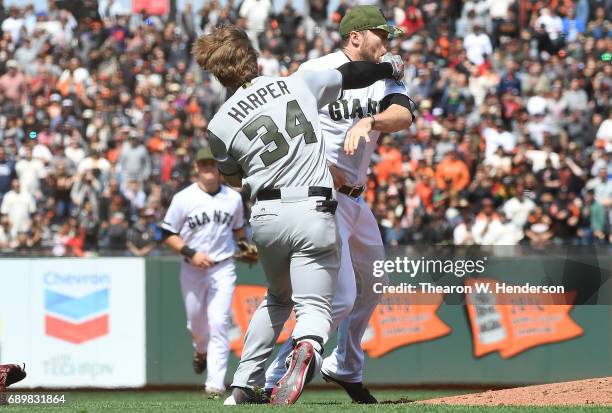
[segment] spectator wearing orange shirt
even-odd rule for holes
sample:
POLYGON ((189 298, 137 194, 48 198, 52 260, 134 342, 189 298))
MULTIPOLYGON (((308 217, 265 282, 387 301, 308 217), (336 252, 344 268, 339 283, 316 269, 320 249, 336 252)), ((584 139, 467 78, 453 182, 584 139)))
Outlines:
POLYGON ((374 169, 378 179, 379 184, 388 182, 390 175, 402 176, 403 170, 402 155, 398 148, 394 145, 394 141, 392 137, 388 135, 383 137, 382 144, 378 150, 381 159, 379 163, 377 163, 374 169))
POLYGON ((442 190, 451 189, 457 191, 463 190, 468 184, 470 180, 469 170, 465 162, 458 158, 455 151, 449 151, 438 165, 436 168, 436 179, 437 187, 442 190))

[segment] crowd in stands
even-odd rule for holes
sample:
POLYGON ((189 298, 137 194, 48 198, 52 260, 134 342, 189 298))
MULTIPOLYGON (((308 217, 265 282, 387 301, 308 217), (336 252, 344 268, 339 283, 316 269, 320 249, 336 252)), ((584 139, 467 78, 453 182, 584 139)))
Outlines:
POLYGON ((142 256, 156 252, 160 234, 156 226, 175 192, 192 181, 194 153, 207 145, 207 123, 228 93, 192 60, 189 48, 196 37, 220 24, 232 23, 244 28, 260 53, 260 73, 271 76, 292 74, 302 62, 337 50, 341 43, 337 24, 353 4, 378 4, 392 23, 404 29, 404 35, 390 41, 390 52, 404 56, 409 94, 419 105, 418 116, 410 129, 382 136, 370 170, 365 198, 376 215, 385 243, 391 246, 406 244, 589 245, 612 242, 612 112, 610 108, 612 84, 612 0, 417 0, 375 1, 341 0, 333 11, 326 0, 304 1, 305 10, 299 12, 288 0, 277 14, 270 0, 208 1, 197 11, 187 1, 183 9, 164 16, 133 13, 112 0, 82 1, 76 10, 51 0, 44 11, 30 5, 6 6, 0 1, 0 251, 11 254, 38 253, 81 256, 105 251, 142 256))

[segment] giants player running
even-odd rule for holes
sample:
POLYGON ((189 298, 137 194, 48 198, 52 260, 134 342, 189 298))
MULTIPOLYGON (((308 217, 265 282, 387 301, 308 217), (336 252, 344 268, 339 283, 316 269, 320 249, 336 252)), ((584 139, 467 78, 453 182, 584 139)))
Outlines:
MULTIPOLYGON (((340 269, 337 288, 333 300, 332 331, 338 327, 338 343, 332 354, 323 361, 322 373, 324 380, 335 382, 345 389, 355 403, 377 403, 376 399, 362 386, 364 355, 360 343, 371 316, 380 298, 373 290, 373 283, 388 280, 373 277, 372 268, 373 261, 384 259, 385 255, 382 239, 375 218, 365 202, 360 196, 364 189, 367 170, 380 133, 397 131, 408 128, 412 123, 415 106, 408 96, 404 84, 391 80, 381 80, 366 88, 346 91, 343 97, 321 108, 319 112, 328 163, 338 192, 337 221, 342 244, 340 269), (363 136, 366 142, 359 143, 363 136)), ((340 24, 340 33, 344 40, 343 50, 303 63, 299 70, 325 70, 338 67, 350 61, 378 62, 387 52, 388 36, 401 32, 397 28, 389 26, 381 10, 374 6, 357 6, 346 14, 340 24)), ((267 372, 266 389, 272 388, 285 371, 285 360, 291 348, 285 344, 267 372)))
POLYGON ((309 375, 320 365, 322 348, 328 337, 331 323, 331 305, 339 267, 338 238, 335 215, 337 202, 333 200, 332 177, 326 165, 325 152, 317 110, 339 98, 343 89, 366 87, 378 79, 402 77, 404 67, 398 59, 382 64, 363 62, 348 63, 338 68, 318 72, 304 71, 285 78, 258 76, 257 55, 245 33, 232 26, 217 29, 195 41, 193 53, 201 67, 215 75, 223 85, 236 90, 208 124, 210 145, 222 173, 231 184, 244 184, 254 201, 251 220, 253 235, 268 282, 267 295, 253 316, 246 334, 241 361, 234 376, 232 395, 226 399, 225 405, 265 402, 260 391, 265 382, 265 364, 294 305, 297 319, 292 341, 293 347, 287 372, 277 383, 271 394, 272 404, 293 404, 300 395, 309 375))
POLYGON ((188 321, 187 327, 192 336, 194 351, 194 369, 199 375, 208 367, 205 391, 212 398, 218 397, 225 390, 224 381, 229 353, 228 331, 232 299, 236 277, 233 257, 237 241, 246 237, 241 196, 235 191, 220 183, 220 177, 216 162, 209 148, 199 149, 196 158, 196 163, 198 174, 197 182, 180 191, 174 196, 161 226, 165 234, 165 244, 184 257, 181 267, 180 280, 188 321))

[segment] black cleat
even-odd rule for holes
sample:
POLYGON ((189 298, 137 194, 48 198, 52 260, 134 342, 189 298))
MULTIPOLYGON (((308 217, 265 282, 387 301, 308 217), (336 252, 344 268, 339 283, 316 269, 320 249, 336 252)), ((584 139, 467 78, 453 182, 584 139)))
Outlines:
POLYGON ((354 383, 343 381, 321 372, 323 379, 327 382, 332 382, 337 384, 341 386, 351 398, 354 403, 363 404, 377 404, 378 402, 376 398, 372 395, 366 387, 364 387, 362 382, 358 382, 354 383))
POLYGON ((224 401, 224 405, 256 404, 267 404, 270 402, 269 398, 266 393, 263 389, 254 389, 238 387, 233 387, 231 395, 224 401))
POLYGON ((206 370, 207 366, 207 360, 206 362, 207 355, 204 353, 200 353, 196 351, 194 351, 192 363, 194 372, 197 374, 201 374, 206 370))

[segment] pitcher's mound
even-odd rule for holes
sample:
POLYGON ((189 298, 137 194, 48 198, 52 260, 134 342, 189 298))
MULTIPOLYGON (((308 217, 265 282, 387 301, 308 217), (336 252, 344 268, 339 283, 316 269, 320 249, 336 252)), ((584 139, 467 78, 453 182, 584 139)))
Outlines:
POLYGON ((539 406, 562 405, 612 405, 612 377, 605 377, 576 381, 532 386, 493 391, 427 400, 419 402, 429 404, 460 405, 514 406, 524 405, 539 406))

